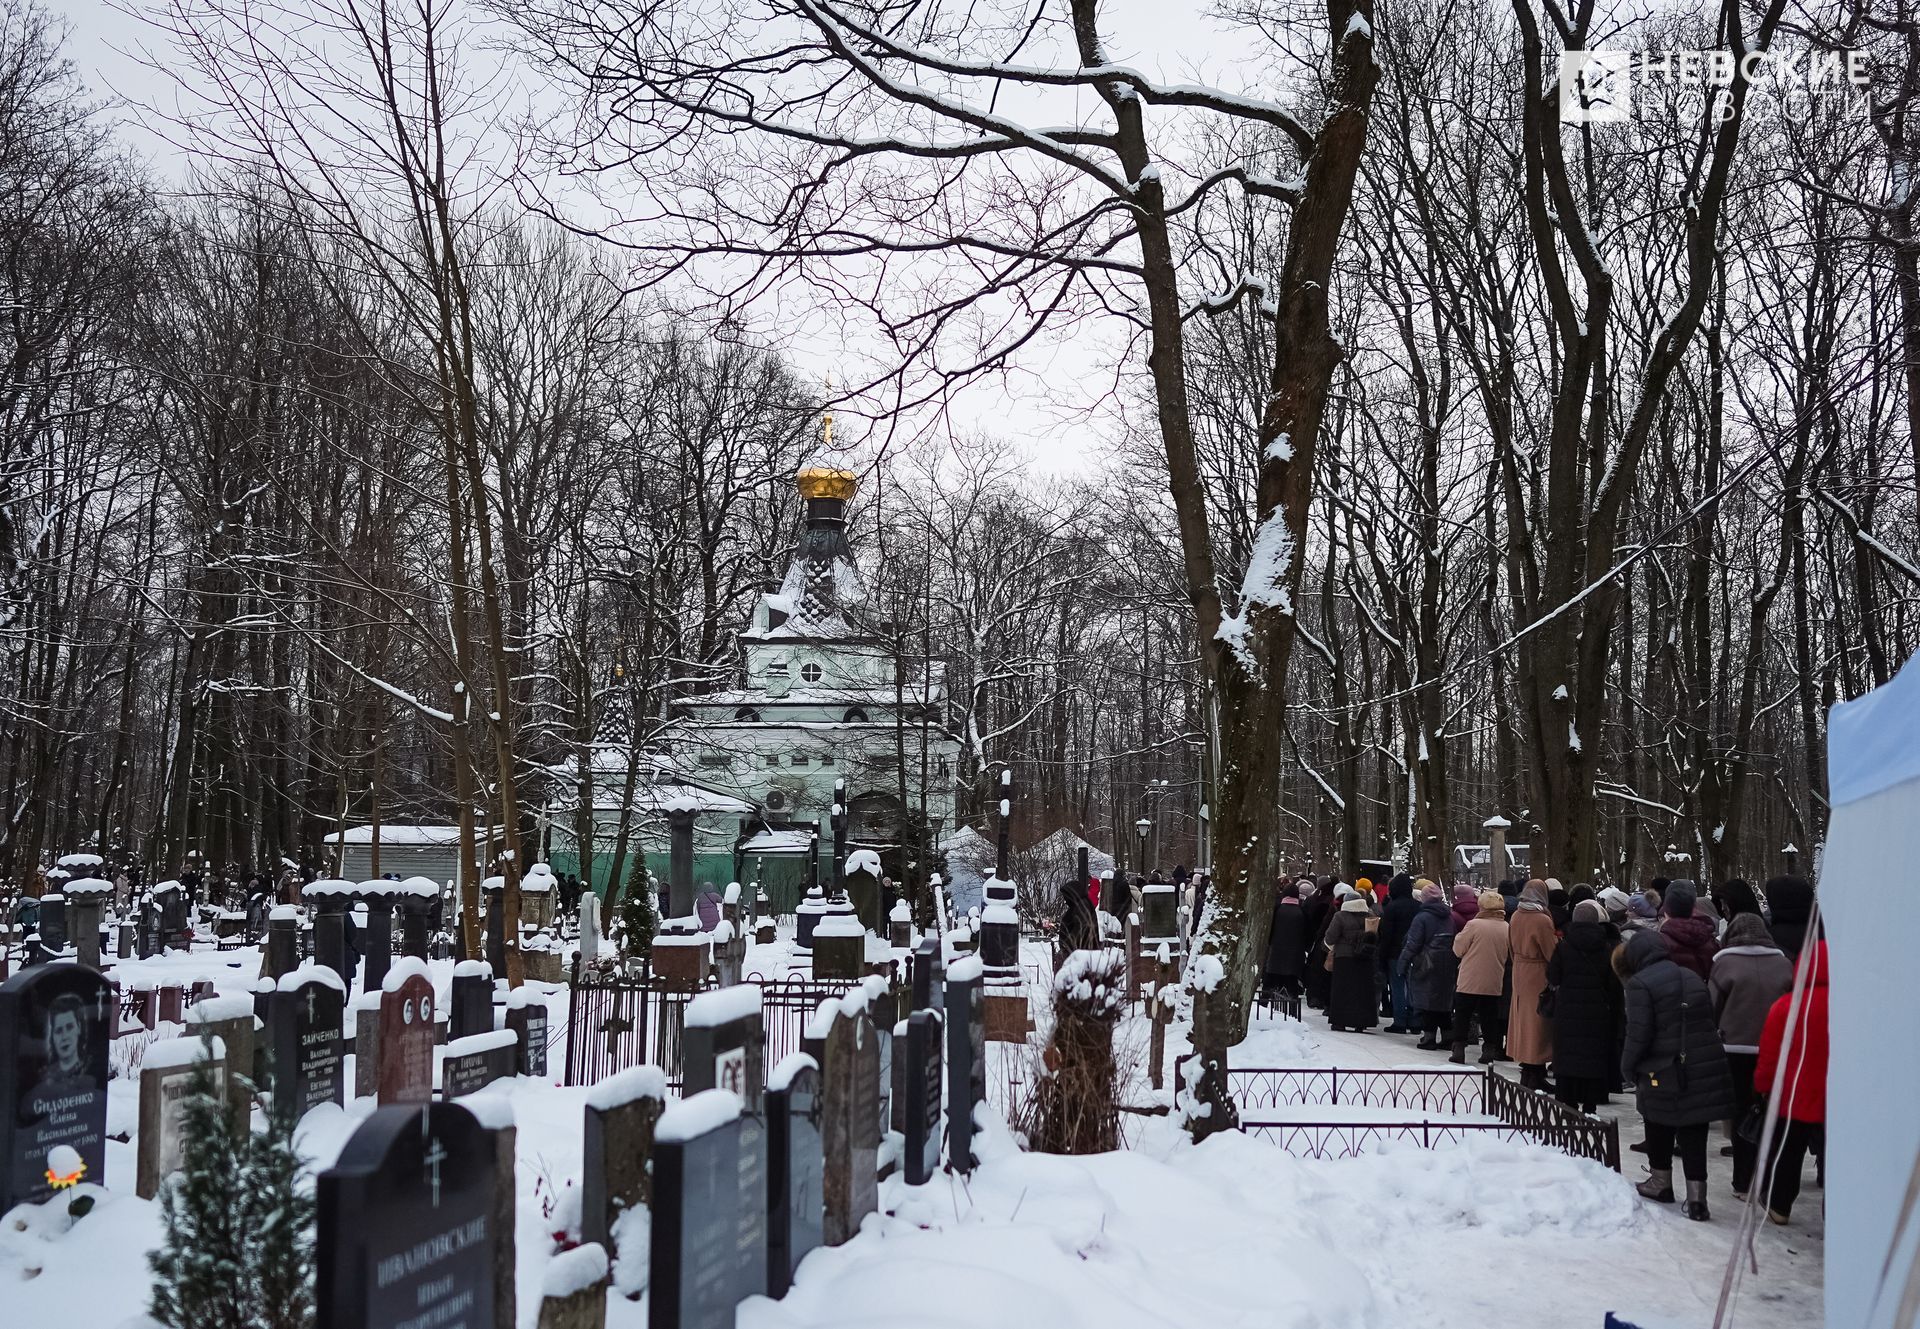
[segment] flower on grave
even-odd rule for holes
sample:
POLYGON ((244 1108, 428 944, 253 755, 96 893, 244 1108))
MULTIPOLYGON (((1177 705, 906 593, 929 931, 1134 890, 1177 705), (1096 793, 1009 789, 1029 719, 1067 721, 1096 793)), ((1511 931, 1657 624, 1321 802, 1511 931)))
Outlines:
POLYGON ((87 1167, 79 1152, 70 1146, 60 1145, 49 1151, 45 1175, 48 1182, 55 1190, 67 1189, 79 1183, 86 1174, 87 1167))

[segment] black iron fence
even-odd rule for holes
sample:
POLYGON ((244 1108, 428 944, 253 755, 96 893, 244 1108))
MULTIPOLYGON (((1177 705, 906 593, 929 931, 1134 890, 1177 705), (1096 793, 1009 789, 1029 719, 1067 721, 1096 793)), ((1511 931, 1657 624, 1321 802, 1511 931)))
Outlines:
POLYGON ((1617 1123, 1582 1113, 1541 1092, 1528 1089, 1488 1068, 1478 1069, 1229 1068, 1229 1084, 1240 1112, 1242 1129, 1298 1157, 1348 1158, 1383 1140, 1410 1142, 1426 1148, 1477 1137, 1538 1143, 1621 1170, 1617 1123), (1305 1114, 1274 1115, 1277 1108, 1302 1107, 1389 1109, 1395 1116, 1342 1120, 1305 1114))

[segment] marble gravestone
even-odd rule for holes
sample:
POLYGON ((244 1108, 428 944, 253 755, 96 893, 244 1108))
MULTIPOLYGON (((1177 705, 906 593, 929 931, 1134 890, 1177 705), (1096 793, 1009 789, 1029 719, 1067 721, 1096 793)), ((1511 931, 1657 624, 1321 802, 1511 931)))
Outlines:
POLYGON ((442 1096, 450 1100, 478 1091, 497 1080, 513 1075, 516 1056, 515 1036, 511 1030, 503 1029, 449 1040, 441 1065, 442 1096))
POLYGON ((410 955, 399 958, 389 970, 380 995, 376 1090, 380 1106, 427 1103, 432 1097, 436 1033, 433 989, 424 960, 410 955))
POLYGON ((274 1113, 284 1121, 296 1123, 312 1108, 323 1103, 344 1104, 344 985, 332 968, 310 963, 282 977, 270 1001, 270 1073, 274 1113))
POLYGON ((825 1036, 822 1073, 823 1181, 826 1209, 823 1234, 826 1244, 839 1245, 855 1236, 865 1216, 877 1209, 878 1104, 878 1045, 870 1015, 863 1006, 856 1014, 839 1013, 825 1036))
POLYGON ((547 1057, 549 1016, 544 997, 525 986, 511 993, 507 1003, 506 1027, 516 1035, 516 1074, 544 1079, 548 1075, 547 1057))
POLYGON ((317 1177, 317 1325, 323 1329, 416 1329, 427 1326, 491 1329, 496 1323, 496 1253, 510 1234, 498 1232, 497 1179, 499 1155, 493 1133, 457 1103, 379 1107, 351 1136, 334 1166, 317 1177))
POLYGON ((768 1296, 783 1297, 791 1285, 792 1275, 807 1253, 822 1244, 825 1208, 820 1076, 812 1057, 795 1052, 782 1060, 769 1078, 764 1098, 767 1127, 767 1190, 768 1296))
POLYGON ((81 1182, 104 1183, 109 1041, 115 1000, 111 984, 96 970, 65 963, 24 970, 0 984, 0 1214, 18 1204, 44 1201, 60 1190, 81 1182))
POLYGON ((768 1272, 764 1156, 758 1147, 744 1148, 740 1097, 725 1090, 710 1089, 690 1096, 663 1113, 656 1129, 649 1283, 649 1329, 734 1329, 736 1308, 744 1298, 766 1293, 768 1272))
POLYGON ((147 1047, 141 1063, 139 1083, 139 1128, 136 1167, 136 1195, 142 1199, 154 1199, 164 1179, 183 1166, 185 1110, 203 1065, 208 1069, 211 1093, 220 1103, 221 1116, 226 1117, 226 1046, 219 1038, 186 1036, 157 1041, 147 1047))

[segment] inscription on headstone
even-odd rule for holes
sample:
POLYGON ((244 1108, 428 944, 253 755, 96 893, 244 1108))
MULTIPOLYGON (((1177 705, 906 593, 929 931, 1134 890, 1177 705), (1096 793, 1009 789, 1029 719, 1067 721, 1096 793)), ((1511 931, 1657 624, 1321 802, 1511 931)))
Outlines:
POLYGON ((426 1103, 431 1099, 433 1086, 433 1054, 436 1041, 434 994, 424 961, 408 955, 392 965, 380 996, 377 1089, 380 1105, 426 1103))
POLYGON ((655 1142, 655 1187, 650 1255, 649 1329, 733 1329, 736 1308, 742 1299, 767 1291, 767 1268, 764 1157, 758 1141, 748 1148, 743 1138, 747 1123, 737 1096, 716 1088, 698 1093, 669 1109, 660 1119, 655 1142))
POLYGON ((822 1244, 825 1209, 820 1077, 811 1057, 794 1052, 776 1067, 765 1094, 767 1133, 768 1296, 783 1297, 791 1284, 792 1274, 807 1253, 822 1244))
POLYGON ((136 1194, 143 1199, 153 1199, 162 1181, 182 1166, 185 1112, 200 1064, 210 1063, 211 1091, 216 1099, 225 1099, 225 1047, 220 1040, 189 1036, 158 1041, 148 1046, 141 1062, 138 1149, 136 1164, 136 1194))
POLYGON ((548 1011, 543 999, 525 988, 515 992, 509 1002, 506 1014, 507 1028, 516 1035, 516 1074, 541 1078, 547 1077, 548 1011))
POLYGON ((321 1103, 345 1103, 344 1067, 344 986, 332 970, 311 963, 282 978, 271 1000, 271 1069, 273 1110, 284 1120, 295 1122, 321 1103))
POLYGON ((931 1011, 916 1011, 908 1020, 906 1087, 908 1095, 905 1138, 906 1178, 909 1185, 922 1185, 939 1169, 941 1108, 944 1095, 941 1055, 941 1018, 931 1011))

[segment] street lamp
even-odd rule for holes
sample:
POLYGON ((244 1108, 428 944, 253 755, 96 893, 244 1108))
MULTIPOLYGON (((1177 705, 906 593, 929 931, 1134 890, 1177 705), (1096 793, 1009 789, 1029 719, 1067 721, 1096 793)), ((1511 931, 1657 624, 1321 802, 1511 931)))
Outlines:
POLYGON ((1143 875, 1151 870, 1151 866, 1147 861, 1146 855, 1148 839, 1152 826, 1151 820, 1143 815, 1135 824, 1138 840, 1139 852, 1138 863, 1143 875))

